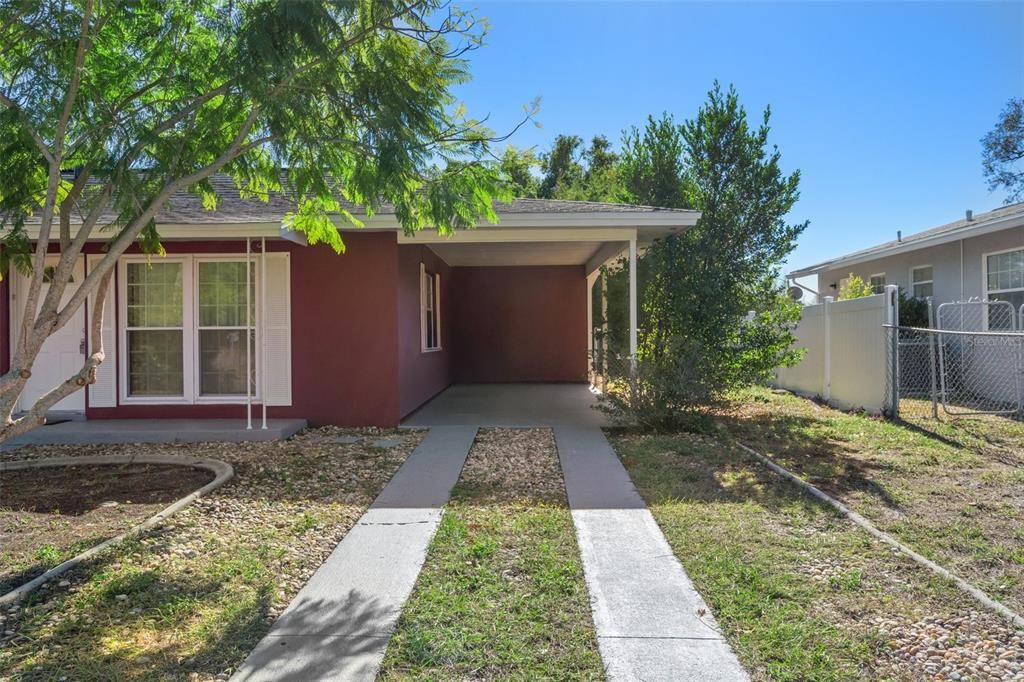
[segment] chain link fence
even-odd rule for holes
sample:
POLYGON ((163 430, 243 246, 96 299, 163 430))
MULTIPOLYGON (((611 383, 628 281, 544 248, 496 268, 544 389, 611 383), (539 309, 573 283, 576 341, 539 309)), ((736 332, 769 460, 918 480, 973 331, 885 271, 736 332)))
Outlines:
POLYGON ((983 307, 955 310, 958 319, 962 313, 968 321, 973 314, 983 329, 976 330, 887 326, 887 411, 891 416, 905 419, 918 417, 947 418, 985 414, 1024 417, 1024 333, 1016 331, 1016 323, 1008 330, 992 330, 994 320, 1005 313, 1005 306, 995 306, 988 310, 983 307), (993 313, 991 318, 980 318, 979 311, 983 314, 993 313))

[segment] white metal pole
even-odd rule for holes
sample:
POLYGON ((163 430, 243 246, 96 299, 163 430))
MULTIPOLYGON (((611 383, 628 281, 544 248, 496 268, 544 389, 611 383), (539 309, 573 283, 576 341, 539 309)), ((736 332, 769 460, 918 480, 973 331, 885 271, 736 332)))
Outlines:
POLYGON ((251 346, 249 336, 251 325, 251 313, 250 309, 251 303, 250 271, 251 267, 251 245, 250 238, 246 236, 246 263, 245 276, 246 298, 246 334, 245 338, 246 358, 246 373, 245 380, 246 384, 247 430, 252 430, 252 401, 251 378, 252 361, 251 354, 251 346))
POLYGON ((265 308, 266 294, 266 242, 265 237, 261 237, 261 268, 259 272, 260 285, 259 332, 258 356, 260 360, 259 378, 263 385, 263 389, 261 402, 262 406, 262 429, 267 429, 267 398, 266 375, 266 360, 264 347, 266 328, 266 312, 265 308))
POLYGON ((637 250, 636 235, 629 240, 629 316, 630 320, 629 339, 629 344, 631 371, 635 372, 637 360, 637 348, 638 344, 637 323, 638 316, 637 311, 637 250))

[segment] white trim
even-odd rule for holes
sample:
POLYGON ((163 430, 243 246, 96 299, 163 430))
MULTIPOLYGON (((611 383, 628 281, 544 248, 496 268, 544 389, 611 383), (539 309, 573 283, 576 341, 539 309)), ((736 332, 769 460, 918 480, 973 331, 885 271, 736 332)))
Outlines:
MULTIPOLYGON (((982 266, 982 282, 983 300, 990 301, 990 294, 997 294, 1024 292, 1024 286, 1005 289, 989 289, 988 282, 988 258, 992 256, 1000 255, 1005 253, 1024 252, 1024 245, 1016 247, 983 253, 981 254, 982 266)), ((983 327, 983 331, 989 331, 988 316, 986 313, 982 318, 983 327)), ((1019 309, 1013 308, 1013 316, 1016 317, 1019 309)))
POLYGON ((908 273, 909 279, 908 283, 910 291, 912 297, 917 298, 923 298, 916 295, 915 287, 919 284, 931 284, 933 288, 933 292, 932 295, 934 295, 934 266, 931 264, 923 264, 921 265, 911 266, 908 273), (932 278, 928 280, 923 280, 919 282, 915 281, 914 276, 914 272, 926 268, 932 268, 932 278))
POLYGON ((443 345, 441 333, 441 282, 439 273, 428 273, 424 262, 420 262, 420 289, 421 353, 431 353, 443 350, 443 345), (428 346, 427 329, 428 308, 427 303, 431 292, 433 296, 433 306, 430 310, 433 314, 435 346, 428 346))
MULTIPOLYGON (((702 215, 698 210, 660 210, 656 211, 591 211, 569 212, 547 211, 499 214, 498 227, 482 221, 473 229, 455 231, 455 237, 469 233, 482 233, 504 228, 534 228, 544 231, 557 231, 564 228, 573 231, 590 228, 625 228, 660 233, 652 236, 663 236, 695 225, 702 215)), ((247 222, 217 222, 212 220, 204 223, 157 223, 157 230, 163 239, 212 240, 238 239, 248 237, 280 238, 282 222, 278 220, 247 222)), ((372 217, 361 217, 362 228, 335 217, 331 217, 338 230, 397 231, 400 244, 405 239, 412 239, 413 243, 422 242, 431 235, 434 242, 451 239, 437 234, 436 230, 428 228, 416 232, 423 238, 408 237, 394 214, 378 214, 372 217)), ((31 223, 25 227, 29 238, 37 239, 39 230, 39 223, 31 223)), ((107 239, 101 230, 95 230, 94 241, 107 239)), ((73 222, 72 227, 80 225, 73 222)))
MULTIPOLYGON (((232 253, 204 254, 171 254, 161 257, 133 254, 121 256, 118 260, 118 315, 117 334, 120 351, 117 355, 119 384, 118 392, 119 404, 126 405, 211 405, 246 405, 247 395, 201 395, 200 390, 201 382, 199 362, 197 356, 199 347, 198 302, 198 286, 199 264, 205 262, 245 262, 245 254, 232 253), (182 324, 183 396, 130 396, 128 386, 127 264, 133 262, 182 263, 182 324)), ((256 317, 249 329, 255 329, 257 354, 262 343, 259 327, 262 312, 256 309, 256 317)), ((256 385, 252 400, 261 401, 263 378, 257 370, 256 385)), ((257 266, 255 274, 257 287, 263 274, 257 266)), ((176 327, 138 328, 131 329, 153 329, 157 330, 180 329, 176 327)), ((243 329, 239 327, 223 327, 227 329, 243 329)), ((219 327, 202 327, 202 329, 216 329, 219 327)))

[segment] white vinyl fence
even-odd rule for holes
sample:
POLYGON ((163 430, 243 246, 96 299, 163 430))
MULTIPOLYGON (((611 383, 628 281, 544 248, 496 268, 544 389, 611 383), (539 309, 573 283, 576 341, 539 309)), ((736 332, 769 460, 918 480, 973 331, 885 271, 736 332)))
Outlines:
POLYGON ((824 303, 804 307, 801 320, 795 331, 796 347, 805 349, 805 357, 795 366, 776 370, 776 385, 802 395, 819 398, 842 409, 863 409, 872 413, 881 413, 887 404, 887 337, 883 325, 896 323, 897 286, 889 285, 883 294, 845 301, 834 301, 827 296, 824 303))

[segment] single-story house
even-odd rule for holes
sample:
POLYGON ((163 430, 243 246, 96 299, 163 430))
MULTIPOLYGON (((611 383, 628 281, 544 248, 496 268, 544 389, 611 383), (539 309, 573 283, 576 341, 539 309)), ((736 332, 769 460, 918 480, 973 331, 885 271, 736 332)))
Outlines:
MULTIPOLYGON (((963 219, 907 236, 898 232, 895 240, 792 271, 788 277, 793 280, 817 276, 816 292, 820 296, 836 296, 851 273, 868 281, 879 294, 888 283, 898 285, 909 295, 921 298, 932 297, 934 304, 975 299, 1006 301, 1018 312, 1024 304, 1024 202, 976 215, 968 211, 963 219)), ((1000 315, 1000 325, 1008 325, 1009 319, 1000 315)))
MULTIPOLYGON (((241 198, 230 179, 214 179, 221 202, 215 211, 204 210, 198 196, 175 195, 156 220, 167 254, 150 258, 135 249, 120 258, 106 306, 103 334, 106 356, 95 383, 63 400, 54 411, 78 413, 88 419, 179 418, 237 418, 265 404, 270 417, 303 418, 314 424, 392 426, 453 383, 530 382, 586 382, 593 339, 592 288, 602 265, 628 251, 631 258, 650 241, 695 224, 698 212, 602 203, 524 199, 496 206, 501 222, 443 237, 430 229, 408 236, 386 209, 365 220, 364 228, 340 227, 348 252, 339 256, 325 245, 307 246, 299 236, 282 229, 282 218, 295 207, 284 195, 265 201, 241 198)), ((88 307, 46 342, 22 397, 23 407, 81 368, 87 348, 88 307)), ((26 280, 14 274, 0 284, 0 371, 8 371, 26 280)), ((87 246, 74 277, 81 278, 100 257, 101 240, 87 246)), ((635 281, 633 285, 633 337, 635 341, 635 281)))

